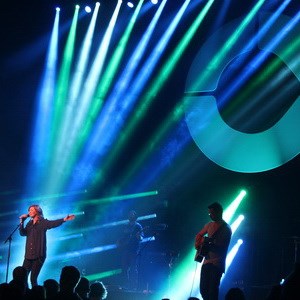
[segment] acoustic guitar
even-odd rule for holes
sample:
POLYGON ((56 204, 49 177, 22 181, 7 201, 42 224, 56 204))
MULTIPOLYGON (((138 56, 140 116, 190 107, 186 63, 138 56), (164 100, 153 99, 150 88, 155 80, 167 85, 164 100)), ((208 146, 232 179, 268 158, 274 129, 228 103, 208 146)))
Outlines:
POLYGON ((207 256, 210 250, 210 247, 213 241, 211 238, 206 237, 205 236, 203 241, 197 250, 195 256, 194 260, 197 262, 201 263, 203 260, 205 256, 207 256))

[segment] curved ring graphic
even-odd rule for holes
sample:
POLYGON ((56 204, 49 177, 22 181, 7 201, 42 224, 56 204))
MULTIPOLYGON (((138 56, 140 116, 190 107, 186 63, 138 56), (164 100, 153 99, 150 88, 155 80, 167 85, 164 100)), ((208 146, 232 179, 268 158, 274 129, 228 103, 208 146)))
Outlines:
MULTIPOLYGON (((201 70, 207 69, 207 61, 211 61, 213 56, 211 49, 220 49, 226 41, 229 35, 237 26, 239 19, 223 27, 211 37, 199 51, 192 65, 187 79, 185 101, 185 105, 186 121, 192 137, 199 148, 210 160, 223 167, 232 171, 250 173, 261 172, 276 168, 286 163, 300 153, 300 97, 298 97, 290 108, 275 125, 264 131, 257 133, 243 133, 232 128, 225 123, 220 114, 217 105, 213 92, 206 92, 215 90, 220 76, 226 65, 238 55, 241 54, 241 45, 247 44, 249 37, 253 36, 255 28, 253 24, 243 33, 238 44, 234 45, 227 54, 220 64, 210 67, 210 79, 206 81, 196 81, 201 70), (193 96, 193 93, 197 94, 197 91, 203 91, 197 96, 193 96)), ((277 47, 273 51, 289 68, 299 80, 300 78, 300 69, 296 65, 291 63, 290 59, 286 56, 281 48, 277 47)), ((277 26, 273 27, 268 35, 271 38, 275 36, 278 29, 288 22, 289 18, 282 16, 277 21, 277 26)), ((267 38, 259 43, 260 49, 264 49, 269 42, 267 38)))

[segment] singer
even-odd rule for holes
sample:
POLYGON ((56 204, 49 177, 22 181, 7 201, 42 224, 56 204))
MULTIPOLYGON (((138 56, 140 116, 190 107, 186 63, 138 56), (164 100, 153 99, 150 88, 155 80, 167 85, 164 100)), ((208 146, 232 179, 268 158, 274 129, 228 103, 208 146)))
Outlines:
POLYGON ((31 205, 28 209, 28 214, 24 214, 19 217, 20 223, 19 232, 21 236, 26 236, 26 240, 25 255, 23 263, 23 267, 25 267, 29 274, 30 272, 30 279, 32 287, 38 285, 37 280, 38 276, 45 261, 46 257, 46 251, 47 247, 46 242, 46 230, 57 227, 61 225, 65 222, 74 219, 76 215, 68 215, 61 219, 53 220, 49 220, 44 218, 42 208, 38 205, 31 205), (31 219, 24 228, 24 222, 29 216, 31 219))

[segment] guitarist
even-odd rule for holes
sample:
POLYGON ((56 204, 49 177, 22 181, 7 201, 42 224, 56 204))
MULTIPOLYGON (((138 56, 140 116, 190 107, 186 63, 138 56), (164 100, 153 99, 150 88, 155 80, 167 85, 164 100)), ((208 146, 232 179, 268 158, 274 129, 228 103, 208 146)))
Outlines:
POLYGON ((200 276, 200 292, 203 300, 218 300, 220 281, 222 276, 225 271, 225 265, 227 253, 232 234, 232 231, 230 227, 223 219, 223 207, 217 201, 208 206, 208 213, 212 221, 204 225, 204 226, 196 236, 195 241, 195 247, 197 251, 200 251, 204 242, 209 241, 208 246, 208 252, 204 258, 200 276))
POLYGON ((137 220, 137 213, 133 210, 128 213, 128 222, 125 226, 121 237, 118 241, 117 244, 121 252, 122 276, 123 282, 126 288, 132 290, 136 290, 138 286, 138 257, 140 249, 140 244, 143 238, 143 229, 141 224, 137 220))

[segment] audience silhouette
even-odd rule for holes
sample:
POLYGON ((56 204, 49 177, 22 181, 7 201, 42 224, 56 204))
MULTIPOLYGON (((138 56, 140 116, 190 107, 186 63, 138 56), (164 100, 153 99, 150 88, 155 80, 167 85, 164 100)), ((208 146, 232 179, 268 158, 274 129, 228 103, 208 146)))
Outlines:
POLYGON ((89 299, 92 300, 99 300, 106 299, 107 297, 107 290, 103 283, 98 281, 95 282, 90 285, 89 299))
MULTIPOLYGON (((28 296, 30 290, 29 290, 27 281, 28 277, 28 275, 27 271, 24 267, 20 266, 17 266, 17 267, 13 269, 12 276, 13 277, 11 281, 9 283, 9 290, 12 290, 9 292, 13 294, 17 297, 19 297, 23 298, 26 296, 28 296)), ((2 299, 1 296, 0 299, 2 299)))
POLYGON ((12 273, 12 279, 9 283, 5 282, 0 284, 0 300, 101 300, 107 298, 108 292, 103 282, 96 281, 91 284, 89 280, 85 277, 81 277, 80 272, 75 266, 64 266, 61 270, 59 282, 54 279, 50 278, 44 281, 43 285, 35 285, 30 289, 28 286, 28 271, 22 266, 17 266, 12 273))
MULTIPOLYGON (((34 286, 30 289, 28 286, 28 275, 26 269, 21 266, 17 266, 12 273, 12 279, 9 283, 5 282, 0 284, 0 300, 101 300, 106 299, 111 300, 116 298, 110 298, 106 287, 101 281, 97 281, 90 283, 89 279, 85 277, 81 277, 80 272, 75 266, 64 266, 61 270, 59 281, 50 278, 44 281, 43 286, 38 285, 34 286)), ((281 300, 300 299, 300 263, 295 263, 292 271, 281 284, 274 285, 266 296, 265 300, 281 300)), ((246 300, 246 296, 243 290, 237 287, 232 287, 226 292, 224 300, 246 300)), ((200 300, 196 297, 189 297, 188 300, 200 300)), ((167 300, 169 298, 163 298, 167 300)))
POLYGON ((48 279, 44 281, 43 285, 45 289, 46 295, 46 299, 49 300, 50 300, 57 295, 60 289, 59 283, 54 279, 48 279))
POLYGON ((44 286, 38 285, 34 285, 28 294, 28 297, 27 295, 26 299, 31 300, 46 300, 46 292, 44 286))
POLYGON ((90 287, 90 283, 88 279, 85 277, 81 277, 79 282, 76 287, 75 290, 77 293, 82 299, 83 300, 88 300, 89 298, 90 287))
POLYGON ((76 293, 75 289, 80 279, 80 271, 74 266, 64 266, 61 271, 59 283, 60 285, 60 290, 57 294, 57 295, 53 297, 53 300, 82 300, 78 294, 76 293))

